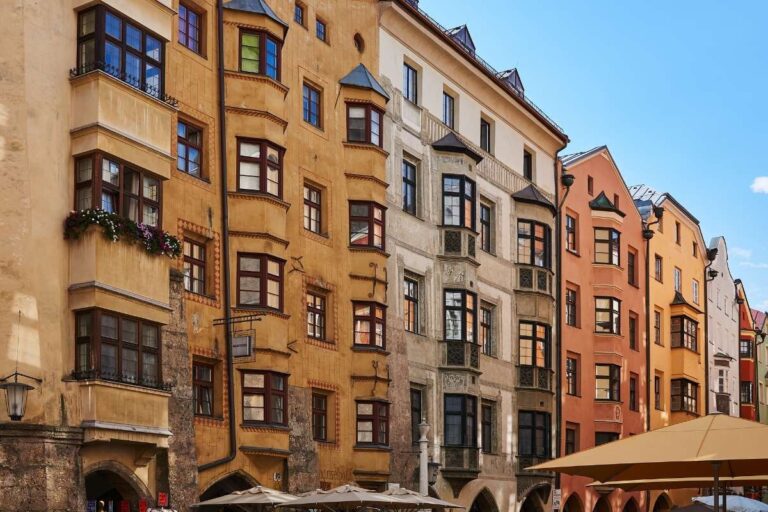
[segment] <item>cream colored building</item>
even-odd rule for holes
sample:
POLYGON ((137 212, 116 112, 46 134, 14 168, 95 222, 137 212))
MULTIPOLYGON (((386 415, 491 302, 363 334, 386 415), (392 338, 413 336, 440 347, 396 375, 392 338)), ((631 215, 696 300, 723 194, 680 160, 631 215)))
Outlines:
POLYGON ((523 468, 554 455, 556 339, 555 322, 555 157, 568 138, 526 98, 517 72, 496 73, 477 56, 467 27, 445 30, 409 1, 381 1, 379 66, 382 82, 392 98, 387 109, 384 147, 389 153, 387 173, 389 316, 390 367, 394 376, 389 399, 403 412, 392 425, 392 482, 418 489, 417 452, 418 424, 422 418, 430 425, 429 452, 431 463, 439 465, 429 492, 464 505, 469 510, 542 510, 551 507, 552 475, 529 472, 523 468), (411 414, 404 413, 410 400, 411 414))

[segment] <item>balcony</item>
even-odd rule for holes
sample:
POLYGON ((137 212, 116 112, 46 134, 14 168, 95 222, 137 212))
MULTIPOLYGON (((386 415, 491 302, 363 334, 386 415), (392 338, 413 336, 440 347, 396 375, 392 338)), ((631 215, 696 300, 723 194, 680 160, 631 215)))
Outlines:
POLYGON ((518 271, 518 289, 523 290, 535 291, 550 294, 552 293, 553 285, 553 281, 551 272, 545 269, 541 269, 533 267, 523 266, 519 266, 518 271))
POLYGON ((442 366, 458 367, 462 367, 475 370, 479 370, 479 345, 474 343, 459 341, 451 341, 447 342, 443 342, 443 347, 441 361, 442 366))
POLYGON ((518 372, 517 387, 531 389, 546 391, 552 391, 552 377, 554 372, 550 369, 532 366, 518 366, 518 372))
POLYGON ((529 467, 543 463, 544 463, 552 459, 533 456, 517 456, 515 462, 515 473, 519 476, 535 476, 554 477, 554 473, 550 471, 532 470, 527 470, 529 467))
POLYGON ((480 472, 479 463, 479 448, 467 447, 442 446, 442 475, 449 483, 453 491, 454 497, 458 497, 465 484, 472 480, 476 479, 480 472))
POLYGON ((473 231, 463 228, 443 228, 441 231, 441 245, 444 256, 475 259, 476 255, 476 235, 473 231))

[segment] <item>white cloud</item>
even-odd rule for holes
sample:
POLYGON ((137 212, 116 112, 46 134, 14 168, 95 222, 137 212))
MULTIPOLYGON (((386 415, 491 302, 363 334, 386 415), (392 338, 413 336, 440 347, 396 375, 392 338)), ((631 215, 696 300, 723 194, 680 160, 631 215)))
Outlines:
POLYGON ((739 263, 740 265, 745 267, 757 269, 768 269, 768 263, 758 263, 746 261, 743 261, 739 263))
POLYGON ((733 247, 729 249, 729 253, 734 256, 740 259, 747 260, 751 259, 752 254, 751 250, 739 247, 733 247))
POLYGON ((761 177, 756 177, 751 185, 751 190, 756 193, 768 194, 768 176, 759 176, 761 177))

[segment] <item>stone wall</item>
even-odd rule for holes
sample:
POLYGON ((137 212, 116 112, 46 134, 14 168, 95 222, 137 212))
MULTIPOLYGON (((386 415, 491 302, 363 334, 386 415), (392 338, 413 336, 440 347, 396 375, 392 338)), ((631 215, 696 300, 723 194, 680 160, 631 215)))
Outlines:
POLYGON ((312 389, 289 386, 289 423, 290 431, 289 444, 290 454, 288 458, 288 486, 287 491, 293 493, 308 491, 320 488, 318 458, 312 434, 311 402, 312 398, 312 389))

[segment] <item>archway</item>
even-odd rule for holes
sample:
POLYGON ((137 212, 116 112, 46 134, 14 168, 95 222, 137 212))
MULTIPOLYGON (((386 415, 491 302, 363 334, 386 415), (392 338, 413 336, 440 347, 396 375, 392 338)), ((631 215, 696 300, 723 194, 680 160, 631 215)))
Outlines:
POLYGON ((121 502, 128 502, 130 510, 138 510, 140 499, 148 499, 149 492, 140 480, 128 469, 115 462, 104 462, 91 467, 86 470, 85 481, 86 500, 97 502, 97 510, 101 509, 101 502, 103 502, 103 510, 120 510, 121 502))
POLYGON ((612 512, 611 506, 606 496, 601 496, 596 503, 593 512, 612 512))
POLYGON ((545 505, 549 499, 551 488, 550 484, 545 483, 538 484, 526 494, 521 505, 520 512, 543 512, 548 508, 545 505))
POLYGON ((231 473, 212 484, 200 495, 200 501, 204 501, 229 494, 235 491, 239 491, 249 489, 260 484, 246 473, 238 472, 231 473))
POLYGON ((563 512, 583 512, 584 510, 583 503, 577 492, 573 492, 567 499, 565 503, 563 508, 563 512))
POLYGON ((634 498, 630 498, 626 503, 623 508, 623 512, 639 512, 639 508, 635 499, 634 498))
POLYGON ((498 512, 498 508, 492 495, 488 489, 484 488, 475 498, 468 512, 498 512))
POLYGON ((656 500, 653 507, 653 512, 664 512, 668 511, 672 509, 672 503, 670 497, 666 493, 662 493, 656 500))

